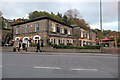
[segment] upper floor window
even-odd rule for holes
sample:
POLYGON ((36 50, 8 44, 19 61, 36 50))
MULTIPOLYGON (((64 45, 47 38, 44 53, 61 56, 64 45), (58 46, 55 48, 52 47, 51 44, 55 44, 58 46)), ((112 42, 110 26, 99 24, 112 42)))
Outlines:
POLYGON ((65 27, 61 26, 61 33, 64 34, 64 28, 65 27))
POLYGON ((6 22, 4 27, 7 28, 8 28, 8 24, 6 22))
POLYGON ((87 37, 89 40, 89 34, 88 32, 87 37))
POLYGON ((70 29, 68 29, 68 35, 70 35, 70 29))
POLYGON ((67 33, 67 29, 65 27, 64 32, 66 35, 67 33))
POLYGON ((55 26, 52 22, 52 32, 56 32, 55 27, 55 26))
POLYGON ((60 31, 59 24, 56 24, 58 34, 59 32, 60 34, 60 31))
POLYGON ((83 38, 83 31, 81 29, 81 38, 83 38))
POLYGON ((88 37, 87 36, 86 32, 84 32, 84 38, 88 37))
POLYGON ((16 34, 19 34, 19 26, 17 26, 16 29, 16 34))
POLYGON ((39 32, 39 23, 35 23, 35 32, 39 32))
POLYGON ((25 33, 28 33, 28 27, 30 26, 26 25, 25 28, 25 33))

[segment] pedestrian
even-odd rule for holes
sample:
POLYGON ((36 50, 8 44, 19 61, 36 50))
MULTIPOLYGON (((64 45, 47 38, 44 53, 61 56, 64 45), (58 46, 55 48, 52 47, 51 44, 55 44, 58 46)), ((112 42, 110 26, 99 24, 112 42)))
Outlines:
POLYGON ((16 47, 17 49, 16 45, 16 41, 15 44, 13 46, 13 52, 16 52, 16 47))
POLYGON ((40 51, 41 52, 40 48, 40 44, 38 40, 36 52, 40 51))
POLYGON ((19 51, 20 51, 21 46, 21 42, 19 42, 18 52, 19 51))
POLYGON ((18 50, 19 48, 19 41, 16 41, 16 50, 20 51, 18 50))
POLYGON ((43 40, 41 40, 41 47, 40 48, 41 52, 44 52, 43 47, 43 40))
POLYGON ((26 44, 24 42, 22 45, 23 51, 26 50, 26 44))

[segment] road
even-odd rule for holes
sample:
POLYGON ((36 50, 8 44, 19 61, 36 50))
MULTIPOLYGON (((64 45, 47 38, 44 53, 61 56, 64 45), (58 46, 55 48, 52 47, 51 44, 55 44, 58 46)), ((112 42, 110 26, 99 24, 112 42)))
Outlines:
POLYGON ((42 56, 41 53, 33 54, 4 54, 3 52, 2 59, 2 77, 5 78, 117 78, 118 76, 118 57, 110 56, 90 56, 70 55, 43 55, 47 53, 42 53, 42 56))

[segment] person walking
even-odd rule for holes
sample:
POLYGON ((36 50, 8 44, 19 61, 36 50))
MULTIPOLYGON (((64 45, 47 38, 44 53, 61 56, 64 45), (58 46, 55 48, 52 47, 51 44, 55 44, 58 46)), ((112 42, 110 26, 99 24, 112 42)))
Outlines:
POLYGON ((41 52, 44 52, 43 47, 43 40, 41 40, 41 47, 40 48, 41 52))
POLYGON ((36 52, 40 51, 41 52, 40 48, 40 44, 38 40, 36 52))
POLYGON ((19 42, 18 52, 19 51, 20 51, 21 46, 21 42, 19 42))
POLYGON ((24 42, 22 45, 23 51, 27 50, 26 49, 26 44, 24 42))

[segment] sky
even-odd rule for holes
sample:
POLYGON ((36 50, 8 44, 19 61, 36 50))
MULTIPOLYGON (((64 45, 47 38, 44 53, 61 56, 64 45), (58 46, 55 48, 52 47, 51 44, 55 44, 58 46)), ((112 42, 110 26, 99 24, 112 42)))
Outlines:
MULTIPOLYGON (((92 29, 96 29, 94 28, 100 29, 100 5, 99 0, 97 1, 85 1, 71 0, 67 1, 69 0, 51 1, 52 2, 46 1, 38 1, 34 0, 30 1, 26 0, 28 1, 19 1, 21 2, 13 0, 11 1, 5 1, 7 2, 2 1, 0 4, 0 10, 2 11, 3 17, 7 18, 8 19, 14 19, 21 18, 25 17, 23 18, 28 18, 28 14, 31 12, 36 11, 34 10, 41 11, 46 11, 50 13, 51 12, 55 13, 56 15, 58 11, 59 12, 63 14, 68 10, 71 9, 77 9, 80 13, 80 14, 85 21, 89 24, 92 29)), ((114 31, 112 30, 118 31, 118 1, 111 0, 109 1, 102 0, 102 9, 103 25, 103 29, 106 30, 110 30, 114 31)))

